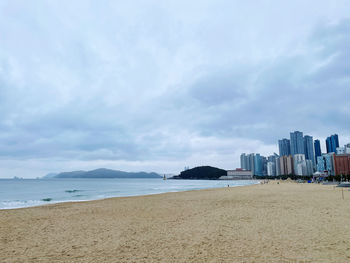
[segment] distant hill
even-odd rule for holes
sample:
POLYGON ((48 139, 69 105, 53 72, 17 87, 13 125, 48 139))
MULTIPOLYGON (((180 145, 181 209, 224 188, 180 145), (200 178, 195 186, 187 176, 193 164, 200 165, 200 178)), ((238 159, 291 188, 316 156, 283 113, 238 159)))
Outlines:
POLYGON ((89 171, 80 171, 64 172, 60 173, 53 177, 51 178, 163 178, 158 174, 153 172, 149 173, 145 172, 127 172, 121 171, 102 168, 98 169, 89 171))
POLYGON ((180 175, 173 177, 175 179, 204 179, 208 180, 209 179, 214 180, 212 179, 217 179, 221 176, 227 175, 227 171, 225 170, 209 166, 200 166, 202 167, 197 167, 181 172, 180 175))
POLYGON ((50 173, 48 174, 41 178, 45 179, 48 179, 53 178, 59 173, 50 173))

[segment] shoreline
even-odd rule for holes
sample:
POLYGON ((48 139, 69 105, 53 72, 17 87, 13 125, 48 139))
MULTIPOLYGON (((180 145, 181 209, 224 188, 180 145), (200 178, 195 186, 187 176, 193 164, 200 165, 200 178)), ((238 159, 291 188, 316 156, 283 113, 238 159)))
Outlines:
MULTIPOLYGON (((50 202, 45 203, 37 205, 20 207, 10 208, 0 208, 0 213, 1 211, 10 210, 16 210, 21 209, 34 208, 53 205, 68 203, 81 203, 97 201, 106 200, 116 198, 137 197, 148 196, 155 195, 159 195, 169 193, 187 192, 194 191, 198 191, 212 189, 218 189, 225 188, 228 186, 223 186, 221 187, 213 187, 200 189, 184 190, 172 191, 168 191, 157 193, 144 194, 136 195, 132 195, 116 196, 100 198, 96 199, 78 200, 73 200, 50 202)), ((260 180, 250 180, 252 181, 256 181, 258 182, 246 185, 235 185, 229 187, 231 188, 238 187, 242 187, 256 185, 260 183, 260 180)), ((231 180, 227 180, 228 182, 231 180)))
POLYGON ((166 193, 153 195, 111 198, 84 202, 52 204, 52 205, 0 211, 0 227, 1 237, 0 255, 4 262, 164 262, 332 262, 342 263, 350 261, 350 226, 349 191, 344 191, 344 201, 340 190, 331 186, 315 184, 299 184, 292 182, 271 182, 267 184, 250 185, 246 187, 219 188, 166 193))

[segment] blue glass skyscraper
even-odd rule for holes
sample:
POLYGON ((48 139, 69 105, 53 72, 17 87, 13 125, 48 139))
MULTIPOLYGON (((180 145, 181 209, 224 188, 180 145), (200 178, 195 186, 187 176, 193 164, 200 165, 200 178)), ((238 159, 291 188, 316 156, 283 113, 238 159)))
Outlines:
POLYGON ((290 147, 291 153, 292 155, 299 154, 305 154, 304 143, 303 133, 299 131, 295 131, 290 133, 290 147))
POLYGON ((320 156, 317 157, 317 171, 322 172, 327 171, 329 175, 334 175, 334 154, 332 153, 328 154, 324 154, 320 156))
POLYGON ((338 136, 339 135, 335 134, 328 137, 327 136, 326 143, 327 153, 332 153, 332 152, 336 153, 336 148, 340 147, 339 146, 339 141, 338 136))
POLYGON ((254 163, 255 161, 254 159, 255 155, 254 153, 248 154, 242 153, 240 157, 241 164, 241 168, 243 169, 252 171, 254 174, 255 170, 254 166, 255 167, 254 163))
POLYGON ((248 165, 248 159, 245 153, 242 153, 240 157, 241 168, 247 170, 249 169, 247 169, 248 165))
POLYGON ((331 138, 329 137, 327 137, 326 141, 326 145, 327 153, 330 153, 332 148, 331 143, 331 138))
POLYGON ((319 140, 315 140, 314 142, 315 158, 317 164, 317 157, 321 156, 322 154, 321 149, 320 142, 319 140))
POLYGON ((284 138, 284 139, 278 141, 279 147, 279 152, 280 156, 289 156, 291 153, 290 144, 290 140, 284 138))
POLYGON ((254 159, 254 175, 261 176, 263 175, 263 158, 259 155, 261 154, 255 154, 254 159))
POLYGON ((313 137, 308 135, 305 135, 304 138, 304 146, 305 158, 312 161, 313 165, 315 165, 315 159, 314 148, 313 137))

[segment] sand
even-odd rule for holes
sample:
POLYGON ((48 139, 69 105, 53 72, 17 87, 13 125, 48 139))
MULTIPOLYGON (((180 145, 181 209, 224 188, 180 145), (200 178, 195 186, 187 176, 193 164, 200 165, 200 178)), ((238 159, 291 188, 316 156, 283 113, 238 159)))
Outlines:
POLYGON ((344 201, 340 189, 328 186, 310 184, 282 183, 278 184, 274 183, 252 186, 193 191, 136 197, 118 198, 78 203, 66 203, 39 207, 0 211, 0 262, 328 262, 350 262, 350 191, 344 190, 344 201))

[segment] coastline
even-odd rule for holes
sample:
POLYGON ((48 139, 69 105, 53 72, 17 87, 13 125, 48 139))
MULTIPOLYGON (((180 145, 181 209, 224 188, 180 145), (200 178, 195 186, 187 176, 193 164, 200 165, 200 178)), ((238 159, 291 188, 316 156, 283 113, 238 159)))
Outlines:
POLYGON ((1 238, 0 255, 4 262, 50 262, 54 261, 67 262, 252 262, 348 262, 350 258, 350 242, 347 238, 350 234, 350 212, 348 204, 350 192, 344 191, 345 200, 342 200, 340 191, 332 186, 286 182, 278 184, 272 182, 264 185, 251 185, 244 187, 221 188, 164 193, 160 194, 128 197, 117 197, 85 202, 71 202, 19 209, 0 211, 0 226, 1 238))
MULTIPOLYGON (((38 204, 24 205, 17 207, 16 206, 12 207, 0 207, 0 211, 3 210, 8 210, 28 208, 35 207, 46 206, 55 204, 81 202, 87 202, 99 200, 103 200, 111 198, 129 197, 138 196, 145 196, 150 195, 161 194, 171 192, 180 192, 198 190, 224 188, 227 186, 224 180, 206 180, 209 181, 217 181, 224 184, 218 186, 199 186, 199 188, 189 189, 183 189, 179 188, 175 190, 173 189, 165 189, 158 192, 153 192, 156 190, 152 189, 149 193, 136 193, 130 194, 125 192, 110 196, 100 197, 92 197, 85 199, 75 199, 46 201, 42 199, 34 200, 28 200, 31 201, 38 202, 38 204)), ((239 180, 233 182, 236 182, 229 187, 234 187, 252 185, 257 184, 261 181, 257 180, 239 180), (248 182, 250 183, 246 185, 242 185, 236 183, 241 181, 246 183, 248 182)), ((200 180, 180 180, 183 181, 202 181, 200 180)), ((64 180, 63 178, 58 180, 64 180)), ((78 190, 79 192, 84 190, 78 190)), ((51 196, 49 193, 50 198, 51 200, 51 196)), ((64 191, 67 192, 67 190, 64 191)), ((92 179, 87 179, 90 180, 92 179)), ((229 182, 231 181, 226 181, 229 182)))

